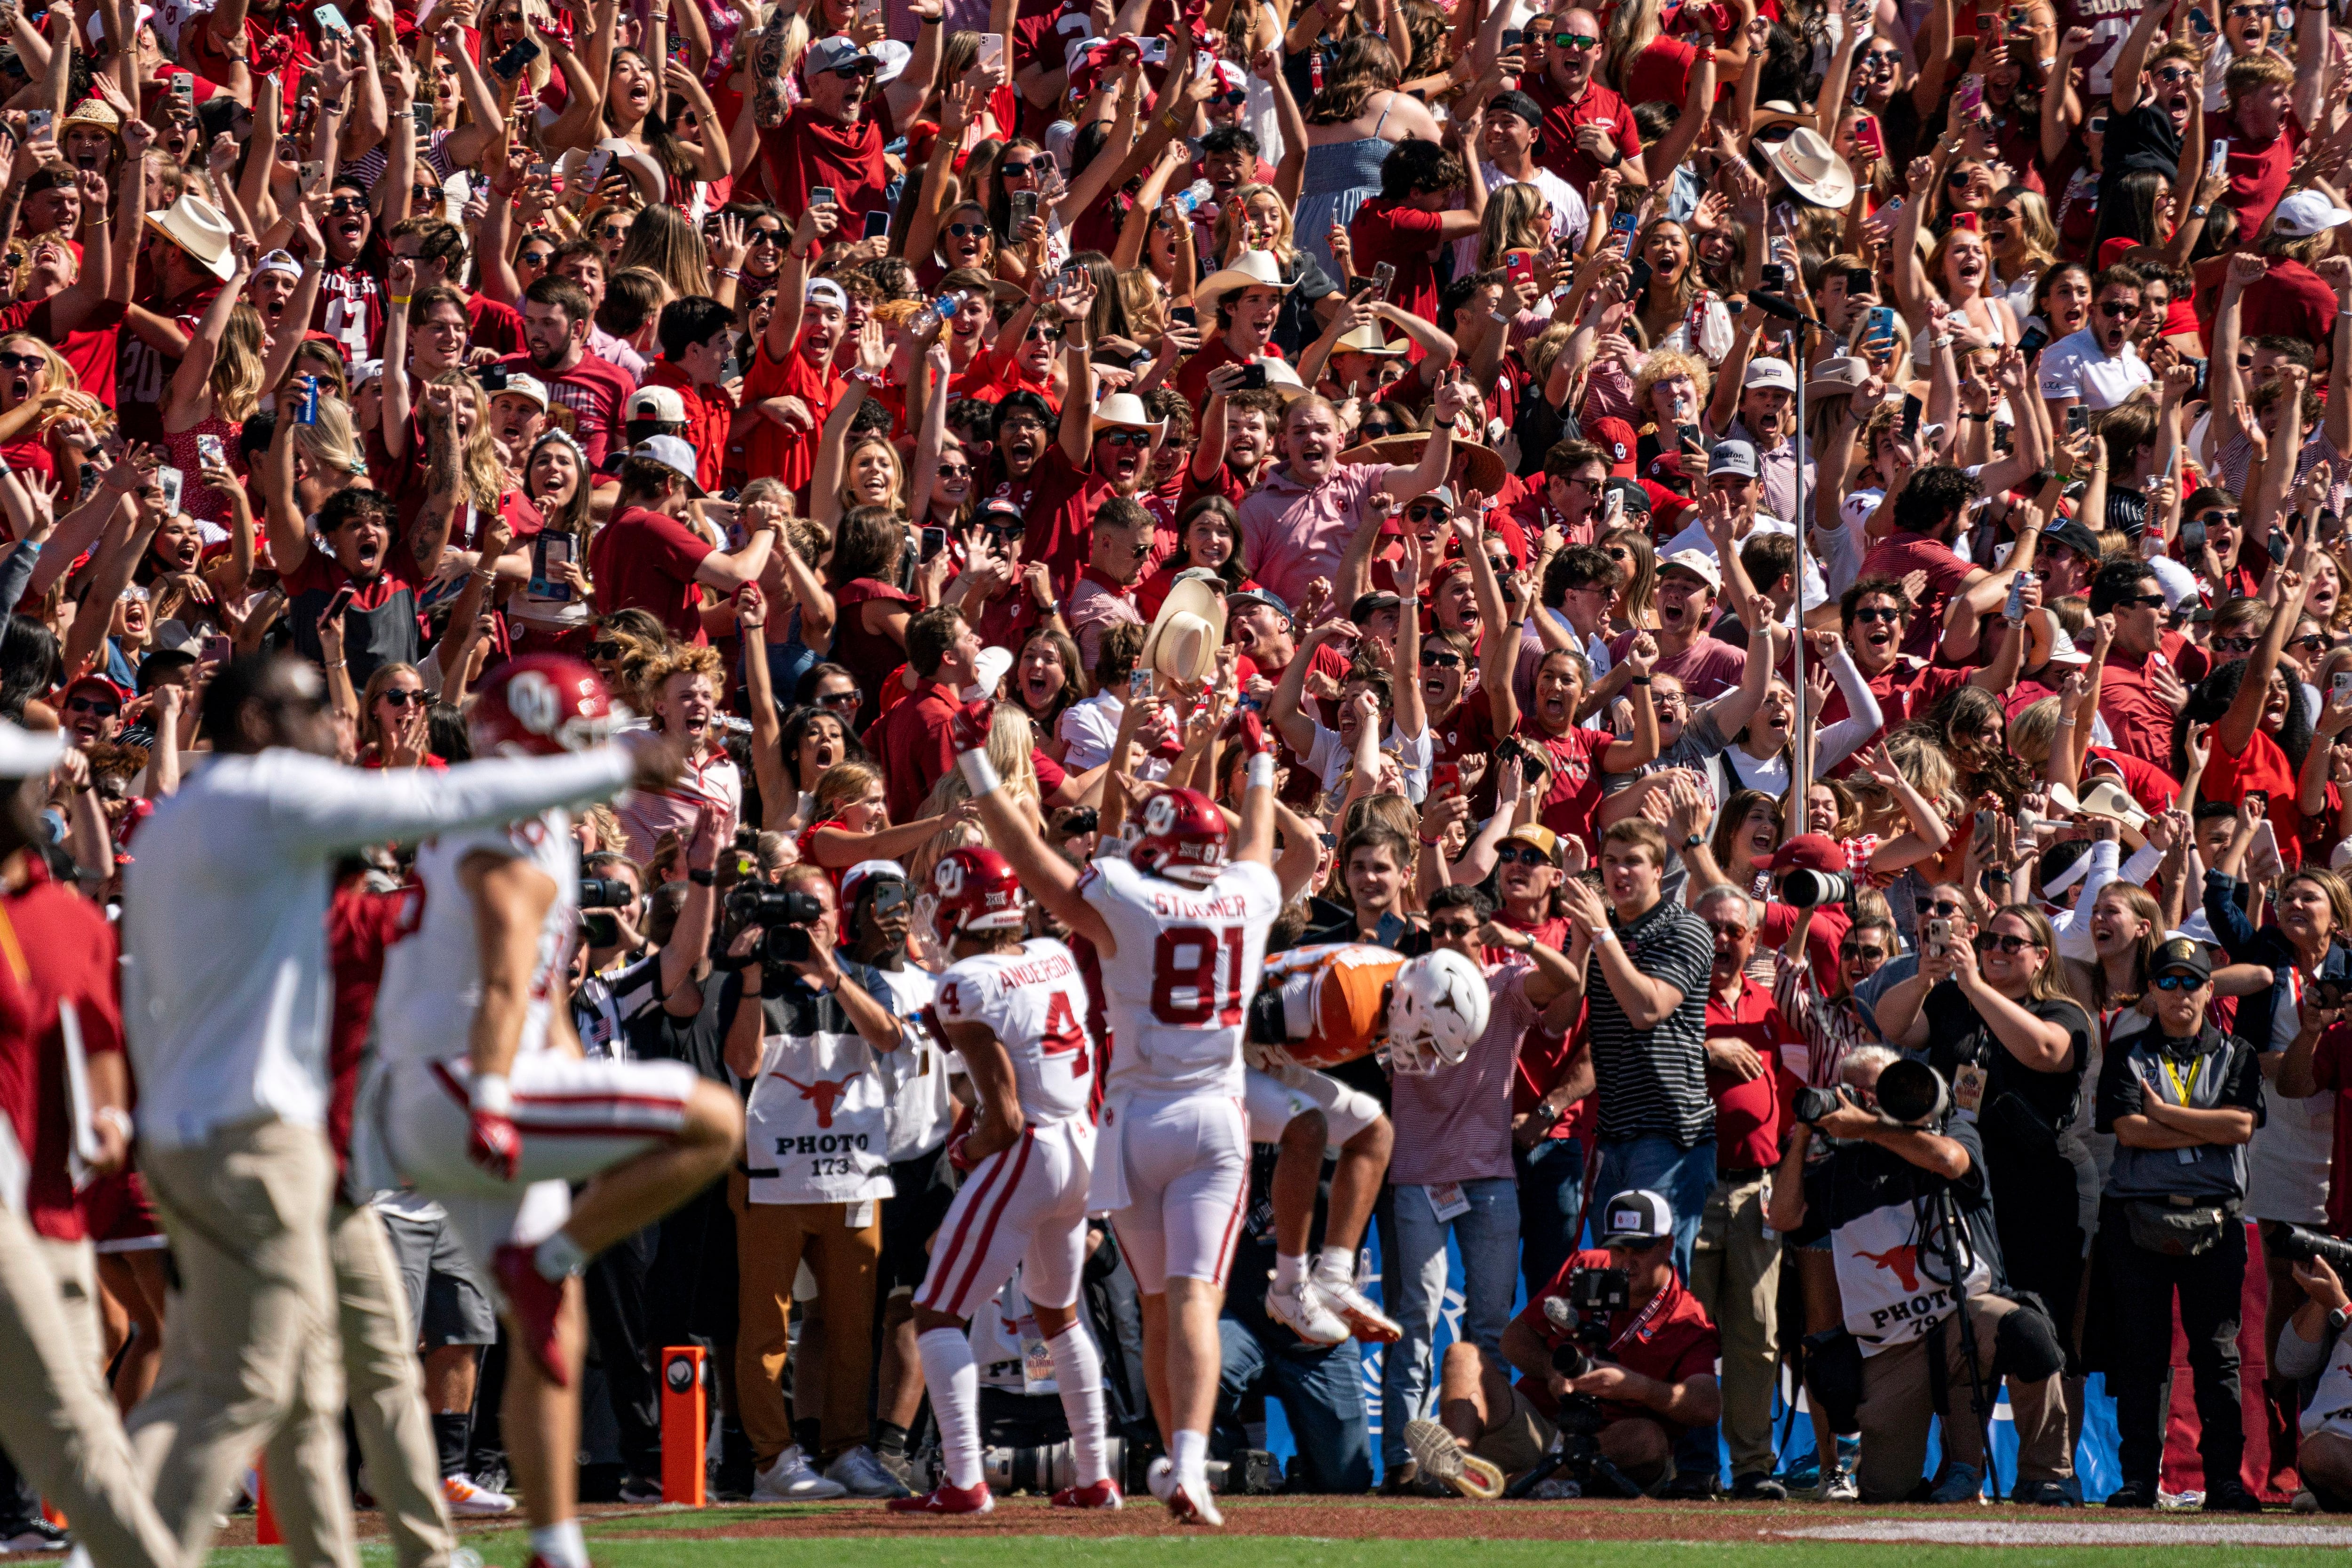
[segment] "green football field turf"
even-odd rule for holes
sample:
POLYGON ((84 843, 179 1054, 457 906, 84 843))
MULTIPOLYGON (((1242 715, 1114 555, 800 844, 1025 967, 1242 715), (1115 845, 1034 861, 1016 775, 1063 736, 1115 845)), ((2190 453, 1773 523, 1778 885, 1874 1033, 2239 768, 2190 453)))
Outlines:
MULTIPOLYGON (((2146 1545, 1948 1546, 1913 1542, 1674 1541, 1672 1517, 1659 1519, 1656 1541, 1350 1539, 1200 1533, 1129 1537, 1082 1535, 962 1536, 950 1524, 916 1537, 698 1538, 709 1528, 775 1517, 782 1510, 730 1510, 724 1515, 641 1517, 588 1529, 590 1547, 598 1568, 770 1568, 814 1556, 826 1568, 1858 1568, 1898 1563, 1905 1568, 2114 1568, 2154 1555, 2146 1545)), ((2165 1568, 2305 1568, 2346 1559, 2339 1536, 2327 1546, 2167 1544, 2160 1549, 2165 1568)), ((527 1537, 516 1531, 469 1534, 466 1541, 489 1568, 521 1568, 528 1555, 527 1537)), ((209 1560, 219 1568, 275 1568, 286 1560, 277 1547, 216 1550, 209 1560)), ((392 1568, 391 1549, 372 1542, 362 1550, 366 1568, 392 1568)), ((2274 1514, 2261 1522, 2284 1528, 2290 1521, 2274 1514)), ((1971 1522, 2006 1522, 1999 1517, 1972 1516, 1971 1522)), ((2076 1517, 2095 1525, 2097 1512, 2076 1517)))

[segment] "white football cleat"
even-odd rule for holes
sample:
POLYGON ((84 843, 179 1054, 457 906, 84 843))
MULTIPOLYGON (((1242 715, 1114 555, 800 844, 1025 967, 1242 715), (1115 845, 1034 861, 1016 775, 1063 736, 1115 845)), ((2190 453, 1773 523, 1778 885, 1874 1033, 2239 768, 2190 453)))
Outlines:
POLYGON ((1350 1328, 1325 1304, 1324 1295, 1304 1277, 1289 1287, 1270 1287, 1264 1300, 1268 1318, 1291 1329, 1307 1343, 1327 1346, 1345 1342, 1350 1336, 1350 1328))
POLYGON ((1316 1279, 1312 1286, 1331 1313, 1347 1324, 1356 1339, 1366 1342, 1391 1343, 1402 1339, 1402 1325, 1385 1314, 1351 1283, 1335 1284, 1326 1279, 1316 1279))

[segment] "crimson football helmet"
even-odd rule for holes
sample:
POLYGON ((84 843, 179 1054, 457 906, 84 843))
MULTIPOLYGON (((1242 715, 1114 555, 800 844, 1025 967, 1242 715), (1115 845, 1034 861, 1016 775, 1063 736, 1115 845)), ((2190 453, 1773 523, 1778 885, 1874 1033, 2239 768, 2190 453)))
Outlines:
POLYGON ((593 668, 578 658, 557 653, 540 653, 511 659, 485 675, 467 719, 476 756, 553 755, 585 750, 604 741, 622 714, 593 668))
POLYGON ((1160 788, 1146 798, 1125 824, 1124 837, 1129 861, 1149 873, 1202 888, 1214 881, 1227 865, 1229 831, 1223 810, 1206 795, 1189 788, 1160 788))
POLYGON ((1026 903, 1017 874, 1003 855, 987 847, 969 847, 951 850, 936 864, 931 874, 929 923, 934 939, 943 946, 960 932, 1022 928, 1026 920, 1026 903))

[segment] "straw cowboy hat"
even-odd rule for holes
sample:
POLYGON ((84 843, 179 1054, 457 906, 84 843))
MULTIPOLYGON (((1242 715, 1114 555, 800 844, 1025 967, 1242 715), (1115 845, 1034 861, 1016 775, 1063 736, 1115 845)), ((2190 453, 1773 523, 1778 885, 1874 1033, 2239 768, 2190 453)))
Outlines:
POLYGON ((1131 426, 1149 430, 1155 444, 1164 436, 1165 420, 1151 421, 1140 398, 1131 393, 1118 392, 1103 398, 1091 416, 1090 433, 1110 426, 1131 426))
POLYGON ((1193 304, 1200 314, 1213 319, 1218 302, 1225 291, 1255 287, 1267 287, 1286 292, 1297 285, 1283 279, 1280 266, 1270 251, 1253 249, 1244 251, 1231 267, 1213 272, 1195 288, 1193 304))
POLYGON ((2111 819, 2118 824, 2126 840, 2136 848, 2145 843, 2143 830, 2150 819, 2148 814, 2137 805, 2122 784, 2113 778, 2103 778, 2082 792, 2079 797, 2064 785, 2052 785, 2048 797, 2053 807, 2066 816, 2088 816, 2111 819))
POLYGON ((1335 343, 1331 352, 1335 353, 1354 352, 1378 357, 1399 357, 1410 353, 1410 343, 1403 340, 1390 341, 1379 321, 1372 321, 1351 331, 1335 343))
POLYGON ((1224 641, 1226 611, 1223 596, 1211 586, 1216 574, 1201 568, 1180 573, 1149 629, 1138 663, 1182 685, 1198 685, 1213 673, 1217 651, 1224 641))
POLYGON ((1822 135, 1811 127, 1801 127, 1768 151, 1767 161, 1798 195, 1811 205, 1841 209, 1852 204, 1857 188, 1850 167, 1822 135))
POLYGON ((1259 362, 1265 371, 1267 390, 1276 394, 1286 404, 1307 395, 1310 391, 1293 367, 1284 361, 1269 358, 1259 362))
MULTIPOLYGON (((1507 477, 1507 468, 1500 455, 1486 445, 1456 437, 1453 444, 1454 474, 1466 489, 1475 489, 1491 499, 1496 495, 1507 477)), ((1346 464, 1381 463, 1409 468, 1418 465, 1430 439, 1428 432, 1409 432, 1360 444, 1341 452, 1339 461, 1346 464)))
POLYGON ((192 195, 184 195, 166 209, 146 213, 146 223, 185 252, 196 263, 224 281, 234 276, 235 267, 231 246, 233 227, 224 215, 209 202, 192 195))

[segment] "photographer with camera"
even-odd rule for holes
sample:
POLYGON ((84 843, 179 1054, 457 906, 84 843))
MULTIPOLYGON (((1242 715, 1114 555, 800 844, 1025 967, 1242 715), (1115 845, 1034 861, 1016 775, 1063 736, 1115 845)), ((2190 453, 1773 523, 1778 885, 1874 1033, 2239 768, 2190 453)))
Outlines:
POLYGON ((2062 1501, 2071 1470, 2061 1374, 2064 1358, 2047 1316, 2003 1297, 1990 1195, 1976 1123, 1948 1117, 1948 1095, 1934 1069, 1876 1045, 1848 1053, 1839 1089, 1801 1089, 1793 1107, 1795 1125, 1773 1182, 1769 1226, 1799 1245, 1828 1233, 1844 1314, 1843 1328, 1808 1338, 1808 1386, 1820 1419, 1834 1430, 1861 1432, 1858 1481, 1864 1503, 1904 1501, 1920 1487, 1931 1419, 1940 1414, 1948 1473, 1931 1500, 1967 1501, 1979 1495, 1986 1461, 1985 1427, 1998 1379, 2007 1376, 2020 1456, 2017 1495, 2043 1502, 2062 1501), (1817 1140, 1828 1142, 1828 1156, 1808 1165, 1817 1140))
MULTIPOLYGON (((2329 1257, 2345 1261, 2346 1243, 2316 1237, 2322 1248, 2294 1262, 2292 1271, 2305 1297, 2278 1337, 2271 1363, 2274 1375, 2299 1382, 2315 1381, 2313 1394, 2303 1409, 2294 1463, 2304 1489, 2318 1508, 2333 1513, 2352 1512, 2352 1303, 2329 1257)), ((2296 1511, 2306 1511, 2302 1495, 2295 1499, 2296 1511)))
POLYGON ((2208 1511, 2254 1512, 2261 1501, 2240 1482, 2243 1436, 2236 1342, 2248 1253, 2243 1221, 2248 1144, 2263 1120, 2263 1080, 2254 1047, 2209 1022, 2211 965, 2201 944, 2179 937, 2161 943, 2149 965, 2151 990, 2137 1006, 2114 1016, 2097 1089, 2095 1128, 2116 1137, 2095 1244, 2089 1322, 2105 1327, 2093 1342, 2092 1369, 2104 1370, 2116 1398, 2121 1487, 2105 1500, 2107 1507, 2155 1507, 2170 1401, 2175 1292, 2195 1385, 2208 1511))
POLYGON ((1954 1119, 1975 1123, 1982 1142, 1995 1228, 2011 1289, 2035 1293, 2053 1318, 2071 1323, 2082 1284, 2086 1241, 2077 1207, 2064 1197, 2093 1183, 2090 1151, 2072 1130, 2093 1037, 2093 1018, 2066 992, 2052 923, 2031 905, 2010 905, 1995 911, 1972 939, 1962 939, 1945 917, 1928 916, 1918 973, 1889 989, 1877 1005, 1878 1024, 1888 1045, 1920 1055, 1951 1087, 1954 1119))
POLYGON ((1564 1432, 1571 1479, 1547 1482, 1549 1496, 1574 1497, 1596 1477, 1619 1476, 1644 1495, 1662 1496, 1675 1479, 1675 1441, 1685 1430, 1713 1425, 1723 1409, 1714 1370, 1720 1342, 1704 1310, 1674 1269, 1675 1215, 1659 1193, 1637 1190, 1617 1193, 1599 1212, 1602 1249, 1579 1251, 1506 1329, 1499 1358, 1465 1340, 1449 1346, 1442 1365, 1438 1422, 1412 1422, 1406 1436, 1423 1474, 1447 1480, 1468 1496, 1496 1497, 1507 1479, 1542 1465, 1564 1432))
POLYGON ((738 1393, 757 1468, 753 1501, 798 1501, 841 1496, 897 1497, 907 1494, 866 1447, 876 1275, 883 1254, 882 1201, 894 1195, 888 1163, 889 1115, 904 1068, 900 1024, 883 999, 891 994, 880 972, 840 955, 841 912, 830 875, 807 863, 787 869, 779 884, 742 883, 729 900, 730 957, 748 960, 722 985, 728 1068, 750 1084, 744 1167, 729 1179, 739 1238, 740 1313, 736 1363, 738 1393), (791 1418, 779 1382, 785 1363, 793 1279, 805 1256, 824 1303, 821 1476, 793 1440, 791 1418))

